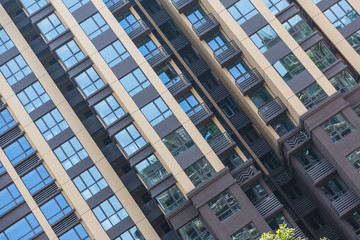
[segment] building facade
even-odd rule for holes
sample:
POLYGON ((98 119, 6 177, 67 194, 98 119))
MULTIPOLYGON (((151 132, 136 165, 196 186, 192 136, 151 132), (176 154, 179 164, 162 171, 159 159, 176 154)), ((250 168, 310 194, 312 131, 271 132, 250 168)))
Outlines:
POLYGON ((258 239, 263 232, 275 231, 282 222, 295 229, 295 235, 303 238, 356 239, 360 238, 360 187, 359 183, 360 135, 360 88, 357 83, 360 72, 360 3, 356 0, 131 0, 0 0, 0 239, 13 240, 24 239, 98 239, 125 240, 132 239, 258 239))

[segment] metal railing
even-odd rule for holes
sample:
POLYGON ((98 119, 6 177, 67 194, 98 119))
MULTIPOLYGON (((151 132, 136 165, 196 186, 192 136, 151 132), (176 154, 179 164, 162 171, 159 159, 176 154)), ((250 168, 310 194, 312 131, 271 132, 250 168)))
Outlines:
POLYGON ((215 58, 219 63, 222 67, 223 67, 230 62, 231 62, 232 59, 242 53, 240 49, 232 39, 231 41, 226 43, 218 49, 213 53, 215 58))
POLYGON ((188 114, 188 115, 191 120, 195 125, 199 124, 199 122, 203 119, 204 119, 208 116, 212 115, 212 112, 207 105, 203 102, 191 112, 191 115, 188 114))
POLYGON ((189 85, 190 83, 186 77, 182 74, 179 75, 172 79, 167 83, 166 82, 166 86, 171 93, 173 94, 179 91, 189 85))
POLYGON ((208 32, 208 30, 213 28, 219 26, 219 23, 213 15, 214 14, 209 13, 209 14, 205 16, 201 19, 193 24, 192 27, 194 31, 200 38, 202 37, 204 33, 208 32))
POLYGON ((278 96, 272 100, 266 103, 266 104, 259 108, 258 112, 261 117, 266 124, 269 124, 270 121, 274 119, 278 116, 283 113, 288 109, 286 107, 278 96))
POLYGON ((330 174, 334 169, 333 165, 326 159, 324 158, 306 170, 306 173, 312 182, 315 183, 320 179, 330 174))
POLYGON ((247 72, 242 75, 237 79, 236 78, 236 83, 238 87, 243 94, 243 95, 247 95, 248 92, 254 88, 262 84, 264 81, 263 77, 261 76, 257 70, 255 68, 247 72))
POLYGON ((159 46, 159 47, 155 49, 147 55, 144 57, 146 58, 148 62, 153 68, 157 66, 164 61, 169 57, 169 55, 166 51, 162 46, 159 46))
POLYGON ((210 140, 209 144, 210 146, 216 154, 220 154, 221 153, 230 146, 236 144, 227 132, 215 136, 213 139, 210 140))
POLYGON ((145 22, 141 19, 139 19, 139 20, 132 24, 127 28, 126 27, 125 31, 132 40, 137 36, 138 36, 142 33, 148 30, 149 30, 149 28, 145 22))

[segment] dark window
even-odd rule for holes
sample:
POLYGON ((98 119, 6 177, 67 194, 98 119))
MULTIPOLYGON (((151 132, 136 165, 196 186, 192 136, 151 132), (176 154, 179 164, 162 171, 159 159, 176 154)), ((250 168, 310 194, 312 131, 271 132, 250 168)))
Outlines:
POLYGON ((346 136, 352 133, 355 129, 347 120, 343 115, 342 113, 338 113, 320 126, 326 131, 331 138, 333 142, 337 142, 346 136))
POLYGON ((212 139, 221 134, 221 132, 217 126, 213 121, 207 123, 206 124, 199 127, 198 129, 203 137, 204 137, 207 142, 211 142, 212 140, 212 139))
MULTIPOLYGON (((360 55, 360 30, 358 30, 349 37, 347 39, 348 42, 356 52, 360 55)), ((0 51, 1 53, 1 49, 0 51)))
POLYGON ((194 145, 194 142, 183 127, 180 127, 180 128, 176 130, 172 133, 162 139, 162 140, 174 157, 175 157, 194 145))
POLYGON ((194 219, 183 226, 179 229, 179 231, 183 239, 188 240, 212 240, 213 238, 212 234, 209 231, 204 224, 200 218, 196 218, 194 219))
POLYGON ((303 166, 306 169, 308 169, 319 162, 322 158, 322 157, 318 152, 318 151, 309 146, 308 146, 301 150, 295 155, 298 160, 303 166))
POLYGON ((308 222, 310 226, 316 230, 318 230, 325 226, 325 222, 322 219, 319 212, 316 210, 305 216, 306 223, 307 222, 308 222))
POLYGON ((298 14, 288 19, 285 23, 284 21, 283 25, 286 29, 293 37, 297 42, 299 42, 304 39, 312 33, 313 31, 309 26, 299 14, 298 14))
POLYGON ((291 182, 283 186, 282 185, 282 189, 293 201, 299 198, 303 195, 299 188, 297 186, 295 182, 291 181, 291 182))
POLYGON ((172 40, 173 39, 179 35, 182 34, 179 30, 175 23, 174 24, 173 20, 169 20, 169 21, 165 23, 160 26, 159 26, 161 30, 165 35, 168 39, 168 40, 172 40))
POLYGON ((272 151, 271 152, 262 157, 261 158, 260 160, 269 171, 273 171, 281 166, 280 162, 272 151))
POLYGON ((254 128, 252 125, 249 125, 242 129, 241 134, 244 139, 247 143, 251 145, 252 144, 256 142, 260 139, 260 135, 258 133, 254 128))
POLYGON ((199 56, 197 54, 192 48, 190 45, 189 47, 182 49, 182 52, 181 50, 180 54, 186 63, 187 64, 190 66, 190 65, 199 60, 199 56))
POLYGON ((27 188, 31 194, 42 188, 53 180, 51 176, 50 176, 48 172, 43 165, 41 165, 36 168, 25 175, 21 178, 27 188))
POLYGON ((0 205, 0 216, 18 204, 24 201, 24 199, 16 187, 13 183, 8 186, 0 190, 0 200, 1 198, 0 205))
POLYGON ((168 174, 168 173, 160 162, 154 154, 153 154, 148 157, 135 166, 136 169, 140 176, 147 186, 148 187, 150 187, 159 181, 169 175, 168 174))
POLYGON ((178 75, 171 65, 166 63, 163 67, 156 71, 157 74, 161 80, 166 86, 168 89, 171 85, 172 86, 171 80, 172 80, 178 77, 178 75))
POLYGON ((265 190, 259 183, 258 181, 250 186, 244 189, 244 191, 247 196, 251 202, 255 205, 262 201, 262 200, 268 196, 268 194, 265 190))
POLYGON ((236 114, 239 110, 237 105, 233 100, 231 96, 230 96, 225 99, 225 100, 220 103, 219 102, 219 106, 224 113, 228 118, 230 118, 236 114))
POLYGON ((236 169, 235 168, 243 163, 243 161, 236 151, 235 150, 220 159, 225 166, 229 167, 230 170, 236 169))
POLYGON ((335 177, 333 177, 329 179, 323 184, 322 184, 320 188, 331 202, 337 199, 343 195, 347 192, 347 190, 344 185, 339 178, 335 177))
POLYGON ((241 208, 237 200, 228 189, 222 193, 214 198, 210 201, 208 203, 211 209, 218 218, 220 221, 224 221, 240 210, 241 208))
POLYGON ((208 161, 206 158, 202 158, 193 164, 184 171, 194 185, 197 186, 213 176, 216 173, 212 166, 208 161))
POLYGON ((40 207, 41 210, 45 217, 48 221, 51 225, 52 224, 72 210, 71 208, 61 193, 41 206, 40 207))
POLYGON ((27 156, 34 152, 33 148, 31 146, 27 140, 25 136, 23 136, 18 139, 5 148, 3 149, 5 153, 13 165, 14 165, 19 162, 27 156))
POLYGON ((292 79, 304 71, 305 69, 301 62, 298 59, 293 53, 290 53, 290 54, 279 60, 273 64, 273 66, 283 79, 286 83, 292 79))
POLYGON ((333 53, 328 48, 323 41, 319 41, 319 42, 313 45, 310 49, 305 52, 321 71, 328 67, 332 64, 337 61, 337 59, 333 53))
POLYGON ((277 119, 275 123, 272 124, 272 127, 276 132, 279 136, 281 136, 285 134, 295 128, 295 126, 292 121, 291 121, 287 115, 286 115, 277 119))
POLYGON ((255 223, 251 223, 239 230, 231 236, 231 239, 234 240, 255 240, 260 238, 261 236, 261 234, 258 230, 254 224, 255 223))
POLYGON ((276 232, 277 228, 278 230, 280 224, 287 224, 285 225, 289 228, 293 227, 291 225, 283 215, 284 214, 280 214, 268 221, 267 222, 267 223, 274 232, 276 232))
POLYGON ((328 97, 324 90, 315 82, 306 88, 302 91, 298 93, 297 92, 297 96, 302 103, 304 104, 307 109, 310 109, 324 100, 328 97))
POLYGON ((336 90, 340 90, 343 93, 347 92, 355 86, 357 85, 357 83, 351 74, 346 70, 344 70, 336 75, 330 79, 329 78, 330 83, 334 86, 336 90))
POLYGON ((158 202, 166 214, 174 210, 179 206, 183 204, 186 200, 182 193, 176 185, 174 185, 167 190, 159 194, 156 198, 158 202))
POLYGON ((360 148, 357 148, 357 149, 347 156, 347 158, 350 162, 357 170, 360 174, 360 148))
POLYGON ((264 87, 260 87, 254 92, 249 95, 250 98, 257 108, 260 108, 268 102, 274 99, 272 97, 269 93, 264 87))
POLYGON ((346 220, 350 225, 354 232, 358 235, 360 234, 360 209, 358 209, 355 211, 346 218, 346 220))
POLYGON ((42 229, 35 217, 31 212, 30 214, 21 219, 2 232, 0 234, 0 239, 5 240, 17 240, 30 239, 37 234, 42 231, 42 229))

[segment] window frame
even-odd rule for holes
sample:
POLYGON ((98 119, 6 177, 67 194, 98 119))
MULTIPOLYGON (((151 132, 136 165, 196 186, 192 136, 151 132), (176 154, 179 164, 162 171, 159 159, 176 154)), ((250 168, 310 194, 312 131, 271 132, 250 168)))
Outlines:
POLYGON ((93 165, 93 166, 80 173, 79 175, 72 179, 73 182, 84 199, 84 200, 88 200, 105 188, 108 187, 108 183, 95 165, 93 165))
POLYGON ((233 195, 229 189, 227 189, 220 194, 215 197, 208 202, 208 205, 212 211, 216 216, 220 222, 223 222, 230 218, 233 214, 237 213, 241 208, 240 203, 239 205, 238 201, 233 195), (220 201, 222 202, 223 206, 219 205, 220 201), (231 200, 232 198, 233 203, 227 201, 231 200))

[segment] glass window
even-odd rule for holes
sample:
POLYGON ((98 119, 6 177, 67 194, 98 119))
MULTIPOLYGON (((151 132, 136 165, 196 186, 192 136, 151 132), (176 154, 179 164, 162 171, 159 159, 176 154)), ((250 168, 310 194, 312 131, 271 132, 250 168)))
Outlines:
POLYGON ((259 232, 254 224, 255 223, 250 223, 250 224, 241 229, 235 233, 231 236, 232 240, 255 240, 260 238, 261 237, 261 233, 259 232))
POLYGON ((16 123, 11 115, 7 109, 5 109, 0 112, 0 134, 4 132, 16 124, 16 123))
POLYGON ((50 98, 38 80, 36 82, 26 88, 22 91, 17 94, 17 96, 27 112, 29 113, 33 111, 41 106, 50 100, 50 98))
POLYGON ((158 76, 161 80, 166 86, 168 88, 172 86, 175 83, 180 80, 182 80, 170 64, 166 63, 165 65, 158 70, 156 72, 158 76), (175 80, 176 78, 176 81, 172 81, 175 80))
POLYGON ((202 158, 193 164, 184 171, 194 185, 195 186, 197 186, 213 176, 216 173, 212 166, 208 161, 206 158, 202 158))
POLYGON ((72 210, 71 208, 65 199, 62 194, 59 194, 41 206, 40 207, 41 210, 47 220, 48 220, 49 224, 52 224, 68 213, 72 210))
POLYGON ((248 187, 244 189, 244 191, 246 195, 253 204, 253 205, 257 205, 259 203, 265 198, 269 195, 268 194, 265 190, 259 183, 258 180, 257 182, 248 187))
POLYGON ((223 52, 223 51, 227 48, 223 46, 228 42, 224 35, 219 32, 217 32, 212 36, 207 39, 206 40, 206 41, 208 45, 213 51, 215 55, 218 55, 223 52))
POLYGON ((66 69, 68 69, 73 66, 80 61, 85 58, 85 56, 74 40, 71 40, 57 49, 56 48, 55 52, 66 69))
POLYGON ((42 231, 42 229, 35 217, 31 212, 30 214, 21 219, 2 232, 0 234, 0 239, 3 240, 25 240, 30 239, 34 236, 42 231))
POLYGON ((309 146, 307 146, 301 150, 295 155, 297 159, 302 165, 306 170, 317 164, 321 159, 322 161, 322 156, 315 150, 313 148, 309 146))
POLYGON ((186 200, 182 193, 176 185, 174 185, 167 190, 161 193, 157 196, 156 195, 156 200, 157 200, 159 204, 166 214, 169 213, 174 210, 179 206, 185 202, 186 200))
POLYGON ((311 0, 316 4, 322 1, 323 0, 311 0))
POLYGON ((274 15, 286 8, 286 7, 290 5, 288 1, 289 0, 263 0, 263 1, 265 4, 270 10, 274 15))
POLYGON ((93 39, 102 33, 109 29, 109 26, 101 15, 100 13, 97 13, 80 23, 80 25, 85 33, 89 38, 91 40, 93 39))
POLYGON ((173 114, 161 97, 159 97, 142 108, 141 107, 141 111, 152 126, 155 126, 173 114))
POLYGON ((221 134, 221 132, 219 128, 217 126, 213 121, 211 121, 199 127, 198 130, 199 130, 201 134, 205 139, 208 143, 212 141, 215 137, 221 134))
MULTIPOLYGON (((348 42, 356 52, 360 55, 360 30, 358 30, 349 37, 347 39, 348 42)), ((1 45, 0 47, 0 55, 1 53, 1 45)), ((1 38, 1 32, 0 34, 0 40, 1 38)))
POLYGON ((237 82, 241 82, 241 78, 242 79, 244 80, 246 78, 242 78, 246 72, 248 72, 250 70, 248 66, 243 60, 239 60, 233 65, 231 65, 227 68, 230 73, 234 78, 237 82))
POLYGON ((295 128, 295 127, 293 123, 286 114, 276 120, 276 122, 272 124, 272 127, 280 137, 286 133, 290 131, 295 128))
POLYGON ((330 79, 329 80, 336 90, 340 90, 343 94, 344 93, 348 91, 354 87, 357 83, 354 79, 352 75, 346 70, 344 70, 336 75, 330 79))
POLYGON ((91 239, 88 235, 86 231, 81 224, 78 224, 78 225, 72 228, 59 237, 59 240, 91 240, 91 239))
POLYGON ((56 108, 46 114, 39 119, 34 122, 42 134, 46 141, 48 141, 69 127, 69 126, 60 113, 57 108, 56 108))
POLYGON ((24 78, 26 76, 33 72, 32 71, 24 59, 21 55, 17 55, 17 56, 13 58, 0 67, 0 70, 3 75, 9 84, 10 85, 12 85, 24 78))
POLYGON ((321 71, 328 67, 335 62, 336 62, 337 58, 334 55, 322 41, 319 41, 319 42, 313 45, 310 49, 305 52, 321 71))
POLYGON ((18 204, 24 201, 24 199, 18 190, 14 183, 13 183, 8 186, 0 190, 0 200, 1 198, 0 205, 0 216, 18 204))
POLYGON ((127 156, 129 156, 136 152, 138 150, 145 146, 146 142, 144 139, 133 124, 132 124, 127 127, 118 133, 114 136, 116 140, 119 144, 127 156))
POLYGON ((182 35, 182 33, 181 31, 174 22, 173 20, 170 20, 168 21, 160 26, 159 25, 160 30, 164 33, 168 40, 170 41, 174 39, 178 36, 182 35))
POLYGON ((136 46, 137 46, 139 50, 145 58, 147 60, 148 60, 154 56, 160 53, 160 51, 153 41, 149 38, 148 38, 143 41, 137 44, 136 46))
POLYGON ((243 162, 243 161, 236 151, 234 149, 232 152, 226 155, 220 159, 223 164, 228 167, 229 167, 230 171, 234 169, 238 166, 242 164, 243 162))
POLYGON ((284 218, 283 214, 280 214, 278 215, 267 222, 267 223, 274 232, 278 229, 280 224, 286 224, 286 226, 290 228, 292 227, 285 217, 284 218))
POLYGON ((337 199, 343 195, 347 192, 347 190, 342 182, 337 177, 333 177, 329 179, 323 184, 322 184, 320 188, 331 202, 337 199))
POLYGON ((69 10, 71 12, 73 12, 81 7, 85 4, 91 0, 62 0, 65 5, 69 10))
POLYGON ((277 34, 270 25, 267 25, 251 36, 250 37, 251 39, 261 52, 264 53, 273 46, 277 44, 277 43, 281 41, 280 37, 277 34))
POLYGON ((189 117, 193 116, 195 114, 200 111, 204 109, 203 107, 194 96, 190 91, 188 94, 186 94, 177 100, 179 104, 184 111, 187 115, 189 117))
POLYGON ((116 41, 106 47, 100 51, 100 53, 106 62, 111 68, 125 59, 130 56, 126 49, 119 40, 116 40, 116 41))
POLYGON ((347 158, 350 162, 357 170, 360 174, 360 148, 357 148, 357 149, 347 156, 347 158))
POLYGON ((65 142, 55 149, 54 148, 54 152, 58 159, 61 163, 65 170, 67 170, 79 162, 89 156, 88 155, 88 154, 81 144, 77 138, 78 137, 73 137, 65 142))
POLYGON ((121 234, 120 236, 114 239, 115 240, 145 240, 145 239, 142 234, 138 229, 136 226, 135 226, 121 234))
POLYGON ((358 115, 356 116, 360 117, 360 107, 356 107, 354 110, 354 112, 358 115))
POLYGON ((162 140, 174 157, 175 157, 185 151, 189 148, 194 145, 194 142, 183 127, 180 127, 172 133, 162 139, 162 140))
POLYGON ((39 165, 39 166, 28 173, 21 178, 27 188, 31 194, 35 193, 37 191, 42 188, 53 180, 51 176, 50 176, 48 172, 43 165, 39 165))
POLYGON ((237 200, 232 194, 229 190, 225 191, 208 202, 208 204, 213 212, 218 218, 220 221, 224 221, 240 210, 241 208, 237 200))
POLYGON ((43 7, 47 4, 47 1, 45 0, 20 0, 21 3, 29 15, 30 15, 37 11, 43 7))
POLYGON ((131 97, 135 95, 147 87, 151 85, 151 84, 147 78, 144 74, 140 69, 141 68, 138 68, 131 72, 127 75, 120 79, 121 84, 122 84, 125 89, 129 94, 131 97))
POLYGON ((0 174, 3 172, 7 171, 6 170, 2 164, 0 160, 0 174))
POLYGON ((201 220, 200 218, 195 218, 180 228, 179 231, 182 237, 182 239, 187 240, 210 240, 214 239, 212 235, 201 220))
POLYGON ((37 26, 43 36, 46 40, 48 42, 52 40, 62 33, 66 31, 66 29, 55 13, 50 14, 50 15, 43 19, 38 23, 37 22, 37 26))
POLYGON ((116 3, 120 1, 123 1, 121 0, 103 0, 103 1, 107 7, 110 7, 116 3))
POLYGON ((336 143, 337 142, 354 131, 355 130, 353 126, 349 123, 342 113, 338 113, 327 121, 326 122, 322 124, 322 128, 326 131, 332 140, 332 141, 336 143))
POLYGON ((139 174, 141 178, 145 183, 148 187, 150 187, 159 181, 167 176, 168 176, 168 172, 167 172, 154 154, 153 154, 148 157, 135 166, 136 170, 139 174))
POLYGON ((108 184, 99 171, 96 166, 93 166, 80 174, 79 176, 73 179, 73 181, 76 186, 85 200, 87 200, 97 193, 101 191, 103 189, 108 186, 108 184))
POLYGON ((14 44, 4 29, 0 29, 0 55, 2 54, 13 47, 14 47, 14 44))
POLYGON ((203 25, 202 24, 207 22, 207 20, 203 18, 207 15, 206 14, 202 8, 198 5, 196 5, 193 9, 188 12, 185 13, 188 19, 195 29, 196 29, 203 25))
POLYGON ((257 10, 250 1, 251 0, 239 0, 233 5, 227 9, 228 11, 237 22, 240 26, 242 24, 257 14, 258 14, 258 11, 257 10))
POLYGON ((250 98, 257 108, 260 108, 268 102, 274 99, 272 97, 269 93, 264 87, 260 87, 254 92, 249 95, 250 98))
POLYGON ((25 136, 23 136, 18 139, 5 148, 3 149, 6 155, 9 159, 13 165, 14 165, 19 162, 27 156, 34 152, 33 148, 31 146, 25 136))
POLYGON ((227 118, 231 118, 231 117, 235 116, 236 113, 239 112, 239 109, 237 105, 233 100, 231 96, 230 96, 225 99, 225 100, 220 103, 219 102, 219 106, 226 116, 227 118))
POLYGON ((293 53, 290 53, 290 54, 279 60, 273 64, 274 67, 286 83, 292 79, 296 76, 303 72, 305 69, 301 62, 298 59, 293 53))
POLYGON ((117 17, 117 20, 122 27, 125 31, 128 34, 134 31, 139 30, 140 27, 142 31, 143 29, 143 25, 141 25, 141 24, 130 11, 128 11, 122 15, 117 17))
POLYGON ((304 39, 312 33, 313 31, 300 15, 297 14, 289 19, 285 22, 284 21, 283 25, 287 31, 291 34, 296 41, 299 42, 304 39))
POLYGON ((358 13, 352 8, 346 0, 340 0, 325 11, 324 12, 325 15, 333 25, 336 29, 341 29, 350 23, 354 20, 359 17, 358 13))
POLYGON ((124 111, 116 100, 112 95, 110 95, 103 100, 96 104, 94 107, 97 113, 105 124, 107 126, 108 126, 125 115, 124 111))
POLYGON ((306 88, 302 91, 298 93, 297 92, 297 96, 307 109, 310 109, 318 104, 324 100, 328 97, 327 95, 321 87, 315 82, 306 88))
POLYGON ((74 78, 74 79, 79 87, 86 97, 90 96, 93 93, 104 86, 105 84, 101 78, 99 76, 93 67, 91 67, 86 70, 74 78))
POLYGON ((354 232, 358 235, 360 234, 360 209, 357 209, 357 210, 350 214, 346 219, 346 220, 350 225, 354 232))
POLYGON ((115 195, 104 201, 98 206, 93 209, 92 210, 104 229, 106 231, 127 217, 128 217, 128 214, 116 196, 115 195))

